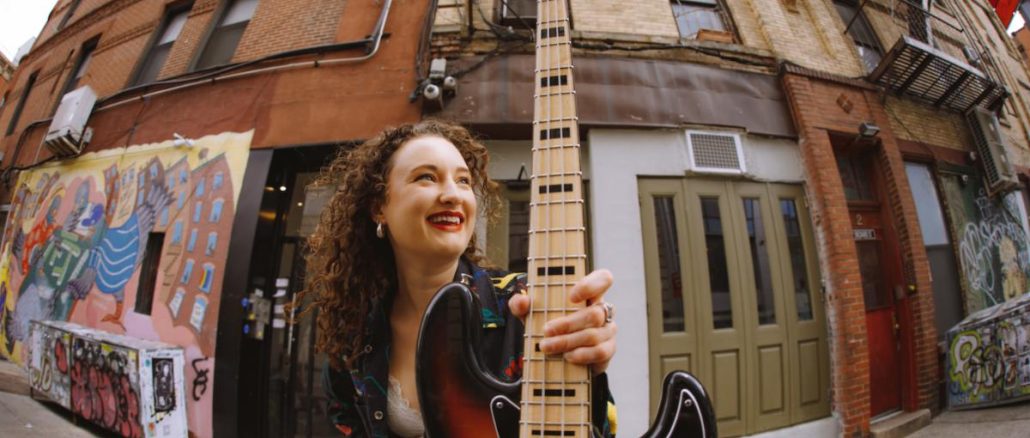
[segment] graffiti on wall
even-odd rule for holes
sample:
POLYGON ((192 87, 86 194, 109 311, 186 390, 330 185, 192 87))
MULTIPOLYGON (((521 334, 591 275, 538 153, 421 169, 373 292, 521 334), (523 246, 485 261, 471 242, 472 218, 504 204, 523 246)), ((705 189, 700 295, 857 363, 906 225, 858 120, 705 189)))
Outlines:
POLYGON ((59 404, 84 419, 124 437, 183 437, 187 435, 186 412, 182 378, 184 358, 182 349, 172 345, 117 335, 67 322, 47 321, 33 321, 30 325, 30 339, 33 345, 28 350, 32 388, 45 393, 59 404), (40 342, 52 351, 36 347, 40 342))
POLYGON ((954 230, 964 286, 966 308, 971 313, 1012 299, 1026 293, 1030 284, 1030 242, 1022 223, 1018 194, 1012 194, 1001 199, 989 196, 981 183, 975 178, 969 178, 964 183, 959 176, 945 175, 942 184, 954 230))
POLYGON ((948 333, 949 348, 947 361, 948 374, 949 404, 954 407, 980 405, 1020 399, 1030 397, 1030 295, 1023 295, 1017 299, 980 311, 969 316, 948 333))
MULTIPOLYGON (((32 320, 67 321, 117 334, 160 341, 183 347, 188 359, 213 357, 224 269, 235 206, 247 159, 252 132, 219 134, 195 140, 194 148, 175 147, 172 141, 93 153, 74 159, 44 165, 19 175, 0 249, 0 355, 23 364, 27 348, 38 348, 27 340, 32 320), (150 239, 163 239, 159 257, 148 259, 159 269, 149 309, 136 309, 140 275, 150 239)), ((197 436, 211 436, 211 395, 188 402, 190 431, 197 436)), ((155 388, 166 382, 161 375, 153 375, 155 388)), ((102 369, 109 370, 111 358, 104 355, 102 369)), ((194 369, 185 369, 186 379, 195 380, 194 369)), ((80 403, 90 398, 80 391, 80 403)))

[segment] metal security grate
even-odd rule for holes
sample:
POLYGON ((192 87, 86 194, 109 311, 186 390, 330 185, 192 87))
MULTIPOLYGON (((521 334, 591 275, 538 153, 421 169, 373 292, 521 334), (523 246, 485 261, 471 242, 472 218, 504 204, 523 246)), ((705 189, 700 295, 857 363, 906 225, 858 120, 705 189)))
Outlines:
POLYGON ((703 168, 738 172, 742 170, 740 152, 737 145, 736 136, 728 134, 694 133, 688 133, 693 161, 696 168, 703 168))

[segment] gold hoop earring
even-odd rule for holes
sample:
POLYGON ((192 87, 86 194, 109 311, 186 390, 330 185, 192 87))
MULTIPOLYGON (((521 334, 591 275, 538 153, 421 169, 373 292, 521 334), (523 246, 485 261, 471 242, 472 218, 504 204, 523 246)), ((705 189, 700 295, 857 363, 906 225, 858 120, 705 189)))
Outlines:
POLYGON ((377 238, 383 239, 385 236, 384 228, 383 227, 383 223, 377 223, 376 234, 377 238))

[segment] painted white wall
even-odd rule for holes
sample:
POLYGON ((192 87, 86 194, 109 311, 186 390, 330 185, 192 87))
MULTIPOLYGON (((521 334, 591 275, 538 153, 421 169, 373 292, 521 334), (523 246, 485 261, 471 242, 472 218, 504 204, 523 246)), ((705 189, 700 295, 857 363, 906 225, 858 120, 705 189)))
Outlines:
MULTIPOLYGON (((641 219, 638 197, 637 178, 643 176, 685 176, 688 165, 685 131, 681 130, 592 129, 589 133, 589 157, 586 168, 599 177, 591 179, 591 232, 595 267, 609 268, 615 279, 615 284, 605 297, 618 308, 619 331, 617 337, 618 351, 608 370, 611 387, 619 408, 619 435, 640 436, 650 425, 649 398, 648 334, 646 320, 646 290, 641 219)), ((783 182, 802 182, 801 162, 796 142, 742 135, 742 143, 750 179, 783 182)))

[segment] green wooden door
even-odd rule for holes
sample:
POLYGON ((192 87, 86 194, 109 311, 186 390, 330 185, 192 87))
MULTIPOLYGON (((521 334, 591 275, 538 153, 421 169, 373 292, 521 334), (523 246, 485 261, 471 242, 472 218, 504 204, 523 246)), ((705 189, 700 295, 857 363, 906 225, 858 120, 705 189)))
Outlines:
POLYGON ((701 179, 643 179, 640 184, 648 296, 652 413, 660 393, 660 382, 667 372, 682 368, 697 374, 713 396, 721 436, 737 436, 783 427, 829 415, 828 359, 821 299, 814 286, 818 280, 812 234, 800 186, 701 179))

